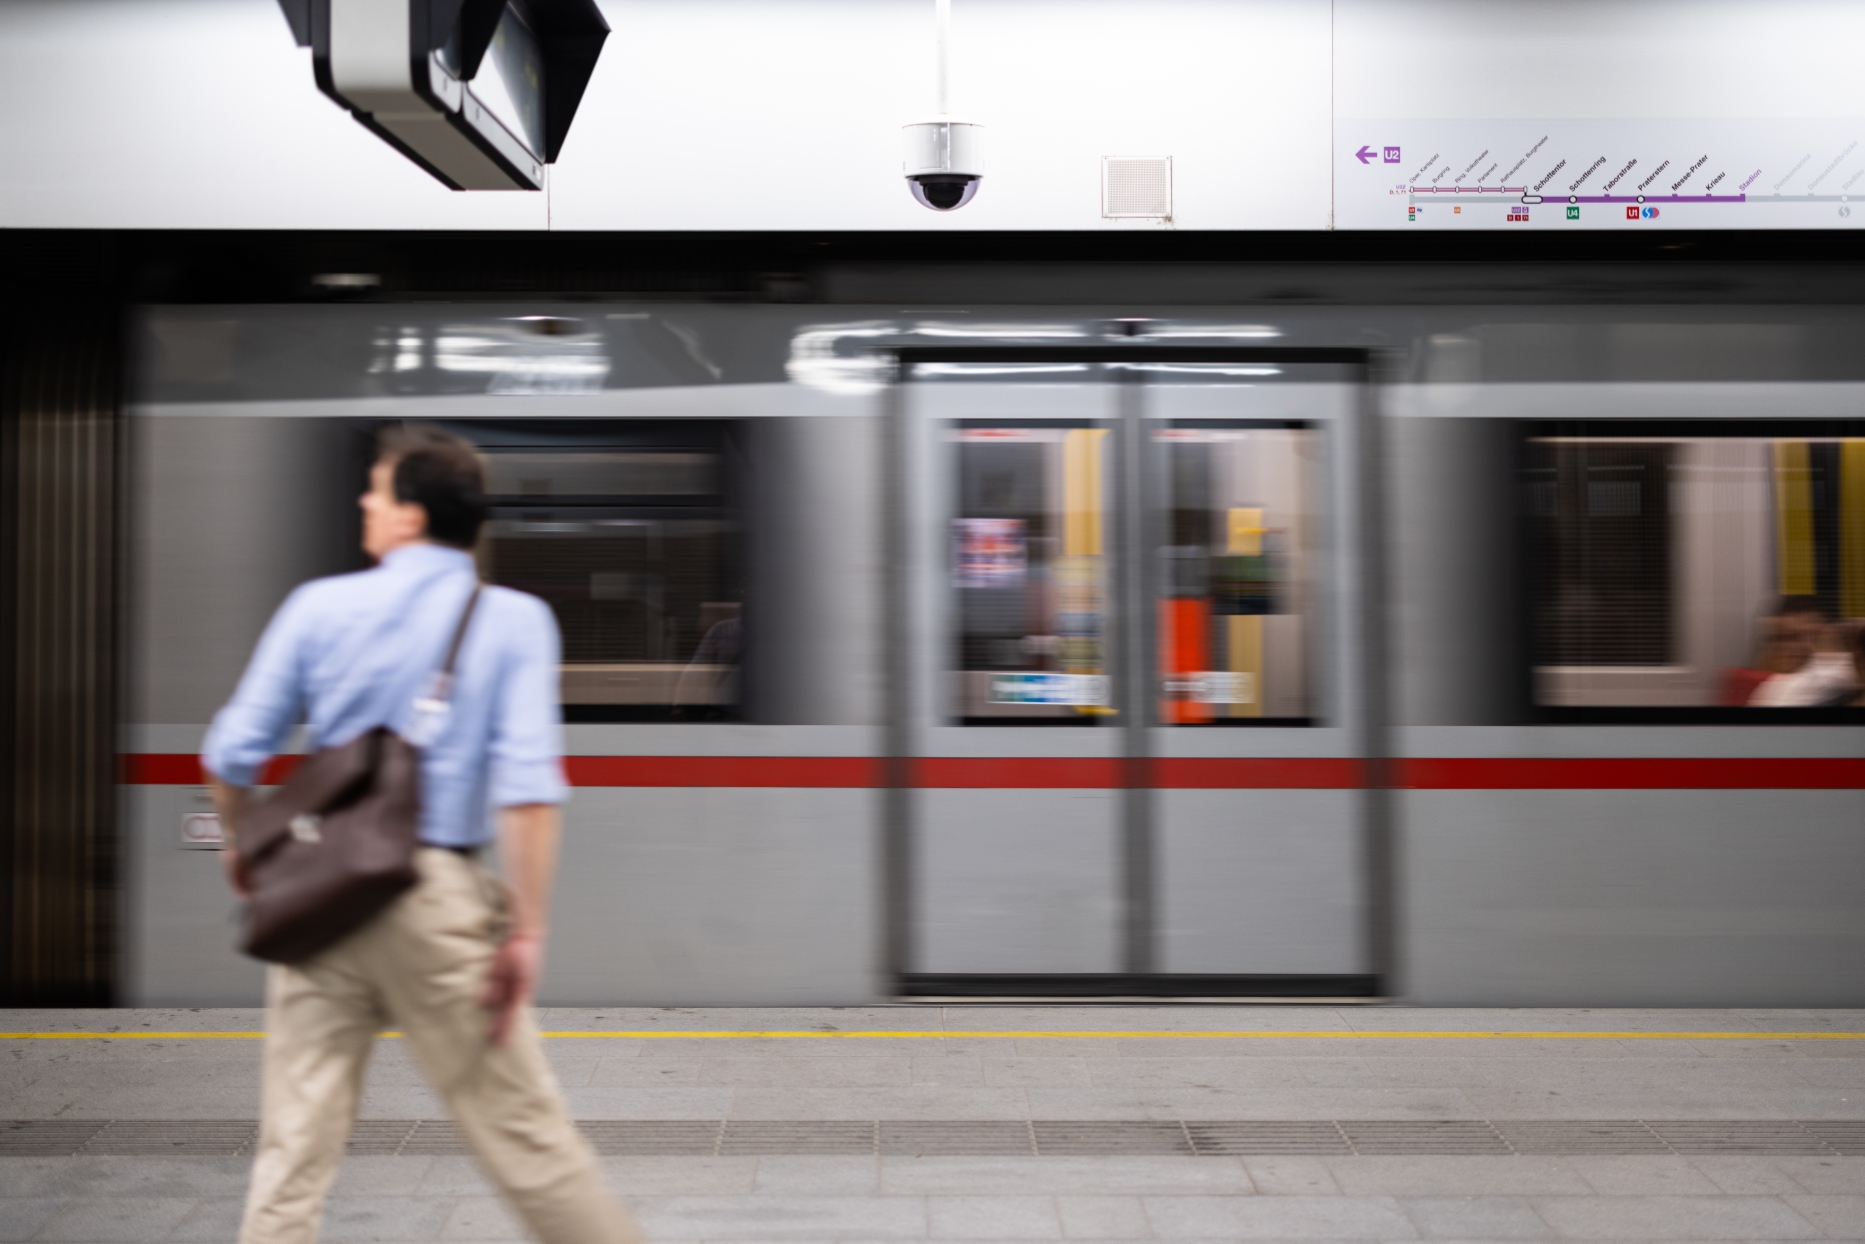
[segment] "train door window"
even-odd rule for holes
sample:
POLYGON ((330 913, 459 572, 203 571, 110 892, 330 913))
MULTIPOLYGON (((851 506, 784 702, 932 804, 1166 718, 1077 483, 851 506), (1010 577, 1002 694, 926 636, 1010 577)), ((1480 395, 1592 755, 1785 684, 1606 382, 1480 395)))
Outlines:
POLYGON ((1528 551, 1531 633, 1537 703, 1558 714, 1594 710, 1737 710, 1759 719, 1778 709, 1854 711, 1865 683, 1865 441, 1792 425, 1693 426, 1710 434, 1615 435, 1609 425, 1593 424, 1580 435, 1531 436, 1525 448, 1520 482, 1528 551))
POLYGON ((1311 503, 1318 452, 1318 431, 1303 425, 1179 421, 1152 431, 1161 489, 1157 637, 1161 687, 1158 719, 1163 725, 1294 724, 1312 716, 1307 629, 1313 614, 1315 559, 1311 503))
POLYGON ((954 698, 959 718, 976 724, 1004 724, 1020 720, 1091 725, 1114 717, 1109 674, 1110 431, 1088 423, 1021 426, 1006 422, 961 421, 950 429, 957 465, 949 563, 957 622, 954 698))
POLYGON ((569 445, 533 430, 518 444, 502 443, 499 431, 476 430, 487 464, 493 510, 480 556, 488 580, 539 596, 551 607, 563 636, 561 694, 567 721, 734 720, 739 714, 743 613, 739 528, 728 499, 730 429, 704 426, 630 428, 615 435, 623 444, 590 444, 585 430, 569 445))

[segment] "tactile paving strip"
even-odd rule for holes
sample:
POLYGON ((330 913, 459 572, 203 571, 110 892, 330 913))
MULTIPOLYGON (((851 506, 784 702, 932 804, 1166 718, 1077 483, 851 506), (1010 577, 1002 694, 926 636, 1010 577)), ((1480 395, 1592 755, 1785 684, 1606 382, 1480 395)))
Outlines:
MULTIPOLYGON (((974 1121, 960 1120, 616 1120, 583 1122, 578 1125, 595 1150, 604 1155, 720 1156, 799 1155, 953 1156, 1494 1155, 1756 1155, 1865 1156, 1865 1120, 1515 1120, 974 1121)), ((252 1120, 0 1120, 0 1156, 249 1156, 258 1130, 252 1120)), ((455 1123, 442 1120, 360 1120, 347 1145, 352 1155, 436 1156, 471 1152, 455 1123)))

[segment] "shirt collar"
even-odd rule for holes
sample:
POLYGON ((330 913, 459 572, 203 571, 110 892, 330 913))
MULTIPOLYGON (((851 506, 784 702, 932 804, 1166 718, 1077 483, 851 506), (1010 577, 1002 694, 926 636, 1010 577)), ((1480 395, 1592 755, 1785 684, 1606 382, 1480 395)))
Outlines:
POLYGON ((468 551, 427 542, 421 542, 403 546, 391 551, 382 558, 382 565, 400 571, 418 572, 428 569, 470 569, 473 565, 473 555, 468 551))

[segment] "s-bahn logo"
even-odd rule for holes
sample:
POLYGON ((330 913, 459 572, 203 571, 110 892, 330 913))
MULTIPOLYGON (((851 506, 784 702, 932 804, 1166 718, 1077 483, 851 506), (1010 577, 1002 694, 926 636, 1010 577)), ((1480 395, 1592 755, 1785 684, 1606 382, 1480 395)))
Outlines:
POLYGON ((1630 220, 1647 219, 1653 219, 1659 216, 1660 212, 1658 208, 1653 206, 1640 207, 1629 204, 1626 208, 1626 219, 1630 220))

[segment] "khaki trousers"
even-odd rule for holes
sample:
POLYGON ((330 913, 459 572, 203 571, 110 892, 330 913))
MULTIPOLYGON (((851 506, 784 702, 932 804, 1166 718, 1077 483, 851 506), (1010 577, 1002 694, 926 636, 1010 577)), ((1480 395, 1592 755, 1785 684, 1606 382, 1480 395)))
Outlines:
POLYGON ((478 1002, 504 919, 495 882, 469 859, 449 851, 424 847, 416 858, 422 881, 368 926, 303 965, 269 968, 261 1132, 240 1237, 242 1244, 311 1244, 318 1236, 324 1198, 337 1172, 357 1109, 367 1061, 378 1032, 398 1028, 430 1082, 445 1101, 479 1161, 537 1238, 547 1244, 633 1244, 641 1239, 631 1219, 607 1190, 595 1157, 568 1117, 528 1008, 500 1046, 488 1041, 489 1015, 478 1002))

